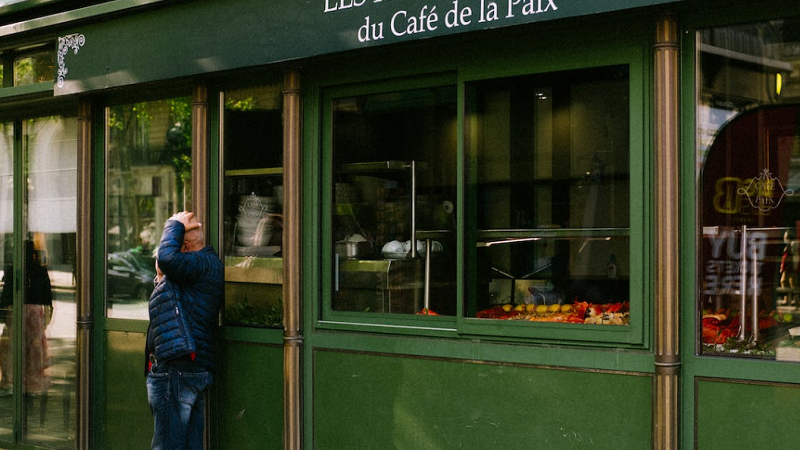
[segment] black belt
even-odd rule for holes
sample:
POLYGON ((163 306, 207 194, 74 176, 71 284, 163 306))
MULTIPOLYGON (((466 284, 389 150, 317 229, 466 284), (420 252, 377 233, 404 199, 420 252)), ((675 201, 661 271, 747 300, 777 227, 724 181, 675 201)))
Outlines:
POLYGON ((154 355, 151 355, 151 361, 153 361, 154 368, 156 372, 164 372, 172 369, 187 372, 199 372, 203 371, 202 367, 187 354, 162 362, 156 361, 154 355))

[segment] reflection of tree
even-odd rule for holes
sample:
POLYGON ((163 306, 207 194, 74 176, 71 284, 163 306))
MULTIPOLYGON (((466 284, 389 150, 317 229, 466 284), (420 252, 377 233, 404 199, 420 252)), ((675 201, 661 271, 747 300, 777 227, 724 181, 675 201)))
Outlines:
MULTIPOLYGON (((46 82, 54 79, 55 68, 54 53, 49 51, 20 58, 14 60, 14 86, 20 86, 46 82)), ((2 81, 2 77, 0 77, 0 84, 2 81)))
POLYGON ((109 244, 115 249, 128 249, 137 247, 140 242, 139 233, 158 217, 156 197, 166 198, 169 206, 172 210, 182 208, 180 195, 172 201, 174 193, 182 193, 189 184, 191 175, 191 104, 189 98, 172 99, 115 106, 109 108, 107 121, 109 184, 109 233, 116 233, 117 245, 109 244), (161 174, 172 173, 169 180, 162 180, 161 174))
POLYGON ((226 100, 225 105, 226 110, 240 111, 250 111, 255 109, 256 105, 255 99, 251 96, 245 98, 239 99, 230 99, 226 100))
POLYGON ((112 146, 118 150, 110 155, 109 166, 124 170, 134 165, 153 165, 174 164, 183 156, 191 157, 191 107, 188 97, 168 100, 136 103, 132 105, 123 105, 110 108, 108 120, 108 131, 112 146))

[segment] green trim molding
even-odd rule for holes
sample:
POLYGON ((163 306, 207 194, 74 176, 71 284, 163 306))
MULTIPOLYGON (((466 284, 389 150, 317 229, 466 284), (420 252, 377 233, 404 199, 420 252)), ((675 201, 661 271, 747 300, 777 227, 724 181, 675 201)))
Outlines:
POLYGON ((76 23, 59 38, 57 78, 54 95, 67 95, 166 79, 301 59, 321 55, 393 43, 516 25, 567 18, 676 2, 681 0, 340 0, 316 0, 299 2, 295 0, 229 0, 221 4, 214 0, 199 0, 190 2, 150 2, 149 8, 131 9, 129 13, 112 19, 76 23))

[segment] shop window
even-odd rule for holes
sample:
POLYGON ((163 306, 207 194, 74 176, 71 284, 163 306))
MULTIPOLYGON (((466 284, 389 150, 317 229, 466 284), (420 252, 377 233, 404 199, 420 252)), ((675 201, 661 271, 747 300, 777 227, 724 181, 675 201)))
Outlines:
POLYGON ((55 78, 55 52, 51 43, 39 44, 5 50, 0 55, 0 87, 6 88, 26 86, 53 82, 55 78))
POLYGON ((331 172, 327 186, 329 190, 331 226, 328 253, 332 270, 330 313, 363 313, 374 317, 427 315, 454 316, 456 312, 456 242, 455 238, 456 170, 456 85, 426 85, 424 80, 421 85, 402 90, 384 90, 332 96, 329 103, 331 172))
POLYGON ((698 50, 696 126, 698 244, 697 289, 697 346, 699 354, 800 361, 800 240, 800 110, 800 35, 798 18, 700 30, 697 35, 698 50))
POLYGON ((631 212, 630 161, 630 95, 629 68, 626 64, 488 80, 468 83, 465 124, 467 232, 465 242, 465 281, 468 293, 464 310, 465 317, 529 327, 543 323, 565 323, 572 327, 628 327, 630 323, 631 272, 630 219, 631 212))
POLYGON ((274 328, 282 328, 282 295, 283 273, 282 247, 283 157, 282 84, 271 85, 224 91, 223 129, 224 195, 222 203, 224 223, 224 254, 226 287, 224 320, 226 325, 274 328))
POLYGON ((323 94, 323 212, 331 219, 322 252, 327 257, 329 298, 323 303, 322 322, 327 326, 376 325, 412 333, 448 333, 642 344, 646 305, 644 233, 646 218, 644 179, 646 160, 641 150, 643 122, 631 112, 642 110, 642 98, 630 95, 642 89, 639 61, 633 54, 630 59, 583 69, 464 81, 462 97, 450 77, 406 81, 400 90, 394 84, 337 88, 323 94))
POLYGON ((166 220, 173 214, 187 208, 191 203, 191 100, 187 97, 176 98, 107 107, 106 113, 107 152, 106 157, 106 235, 107 257, 106 275, 107 317, 143 320, 149 320, 148 303, 155 276, 154 257, 166 220))
POLYGON ((26 54, 15 57, 13 61, 14 81, 14 86, 21 86, 49 82, 53 82, 55 74, 55 60, 53 51, 39 51, 34 53, 26 54))
POLYGON ((17 443, 38 447, 71 448, 75 446, 76 323, 76 284, 77 132, 78 123, 75 117, 45 116, 0 123, 0 245, 2 249, 2 289, 0 299, 0 440, 11 445, 17 443))

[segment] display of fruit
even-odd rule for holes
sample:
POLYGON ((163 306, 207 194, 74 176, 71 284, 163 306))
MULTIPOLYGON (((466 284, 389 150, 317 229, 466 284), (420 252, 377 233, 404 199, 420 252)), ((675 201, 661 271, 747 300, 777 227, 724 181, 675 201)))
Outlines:
POLYGON ((556 304, 547 305, 543 304, 522 304, 514 305, 508 304, 496 306, 479 311, 475 317, 481 318, 505 320, 524 320, 542 322, 557 322, 614 325, 627 325, 629 321, 629 302, 618 302, 606 304, 591 304, 587 302, 576 301, 571 304, 560 305, 556 304))

